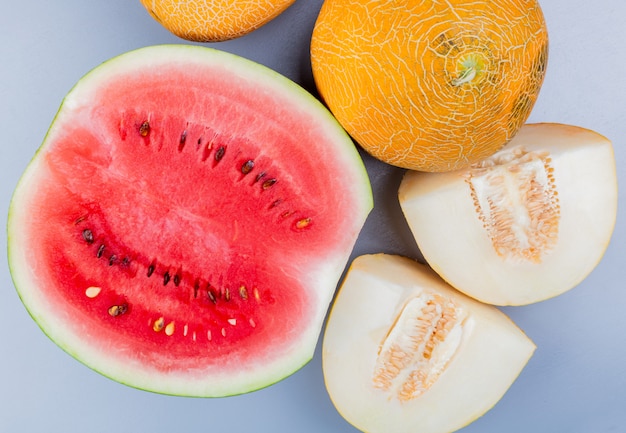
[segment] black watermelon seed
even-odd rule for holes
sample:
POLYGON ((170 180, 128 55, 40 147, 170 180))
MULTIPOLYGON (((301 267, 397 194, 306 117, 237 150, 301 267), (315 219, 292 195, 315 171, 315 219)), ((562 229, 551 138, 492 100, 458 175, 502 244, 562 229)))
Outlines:
POLYGON ((139 134, 143 137, 147 137, 150 132, 151 127, 150 126, 149 122, 146 120, 140 125, 139 130, 139 134))
POLYGON ((218 162, 222 160, 225 154, 225 150, 226 150, 224 146, 220 146, 217 150, 215 156, 215 161, 218 162))
POLYGON ((83 239, 89 244, 92 244, 94 241, 94 239, 92 231, 89 229, 85 229, 84 231, 83 229, 82 235, 83 239))
POLYGON ((241 167, 241 172, 245 175, 250 173, 254 167, 254 161, 252 160, 247 160, 241 167))

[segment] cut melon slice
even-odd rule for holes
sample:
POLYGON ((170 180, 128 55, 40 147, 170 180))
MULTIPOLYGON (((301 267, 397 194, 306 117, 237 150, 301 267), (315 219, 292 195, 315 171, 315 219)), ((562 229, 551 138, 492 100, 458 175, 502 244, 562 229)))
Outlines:
POLYGON ((615 162, 611 141, 595 132, 576 126, 546 123, 525 125, 510 143, 493 156, 467 169, 446 173, 407 172, 398 192, 400 204, 422 254, 434 270, 454 287, 481 301, 498 305, 524 305, 554 297, 576 286, 593 270, 601 259, 611 239, 617 212, 617 186, 615 162))
POLYGON ((370 433, 442 433, 457 430, 484 414, 498 402, 518 376, 534 352, 536 346, 507 316, 495 307, 478 302, 453 289, 426 266, 401 256, 377 254, 357 257, 351 265, 339 291, 329 317, 323 340, 323 372, 328 392, 339 413, 354 426, 370 433))
POLYGON ((18 184, 12 200, 8 224, 10 269, 19 295, 44 332, 71 355, 105 375, 132 386, 156 392, 192 396, 222 396, 247 392, 272 384, 297 370, 312 358, 326 311, 373 200, 366 171, 352 141, 322 104, 296 84, 265 67, 237 56, 208 48, 171 45, 139 49, 110 60, 86 75, 67 95, 43 143, 18 184))

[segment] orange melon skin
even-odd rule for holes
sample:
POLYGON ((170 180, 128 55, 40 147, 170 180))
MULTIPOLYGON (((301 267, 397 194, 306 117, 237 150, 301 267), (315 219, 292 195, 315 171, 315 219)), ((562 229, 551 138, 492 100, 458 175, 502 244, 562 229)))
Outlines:
POLYGON ((296 0, 194 0, 190 1, 170 0, 140 0, 143 5, 154 19, 175 35, 185 40, 200 42, 218 42, 236 38, 251 32, 265 24, 277 16, 296 0))
POLYGON ((445 1, 325 0, 314 28, 311 45, 311 59, 314 78, 321 97, 349 134, 371 155, 389 164, 413 170, 439 172, 464 168, 493 154, 514 136, 527 119, 537 98, 546 72, 548 53, 548 33, 542 10, 536 0, 449 0, 445 1))

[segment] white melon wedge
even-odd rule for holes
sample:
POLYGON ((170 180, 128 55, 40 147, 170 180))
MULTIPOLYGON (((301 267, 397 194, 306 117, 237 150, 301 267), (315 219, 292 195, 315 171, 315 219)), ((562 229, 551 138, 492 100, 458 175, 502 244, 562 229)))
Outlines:
POLYGON ((554 297, 578 285, 596 266, 602 258, 611 238, 617 215, 617 182, 612 142, 596 132, 575 126, 545 123, 525 125, 507 145, 493 156, 467 169, 446 173, 407 172, 399 188, 399 200, 409 226, 425 259, 436 272, 455 288, 483 302, 499 305, 524 305, 554 297))
POLYGON ((351 265, 339 291, 329 317, 324 335, 322 354, 324 378, 329 395, 339 413, 357 428, 370 433, 441 433, 455 431, 481 416, 497 403, 516 379, 534 352, 536 345, 502 312, 494 306, 481 303, 453 289, 426 266, 405 257, 384 254, 358 256, 351 265))

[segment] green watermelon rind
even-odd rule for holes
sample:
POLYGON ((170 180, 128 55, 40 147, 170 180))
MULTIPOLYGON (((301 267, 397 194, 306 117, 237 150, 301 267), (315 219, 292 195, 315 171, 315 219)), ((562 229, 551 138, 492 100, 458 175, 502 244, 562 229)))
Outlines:
POLYGON ((349 136, 323 104, 306 90, 288 78, 265 66, 237 55, 212 48, 192 45, 173 45, 143 47, 117 56, 92 69, 79 80, 64 98, 43 141, 26 168, 16 187, 10 202, 7 224, 7 255, 12 279, 18 295, 32 318, 46 335, 68 354, 98 373, 131 387, 157 393, 193 397, 218 397, 241 394, 267 387, 293 374, 312 360, 327 311, 342 273, 352 251, 344 251, 342 257, 338 257, 332 267, 324 270, 328 292, 320 303, 316 325, 309 328, 309 334, 300 339, 301 343, 289 357, 284 357, 282 362, 260 369, 264 373, 256 379, 246 374, 240 379, 231 376, 220 386, 178 382, 174 379, 171 385, 156 384, 150 372, 139 378, 138 369, 125 369, 123 365, 114 366, 98 361, 99 354, 73 340, 76 336, 71 333, 64 335, 62 321, 46 314, 46 305, 41 305, 36 293, 32 290, 31 271, 28 267, 27 251, 20 248, 20 222, 28 215, 21 215, 20 198, 27 196, 30 179, 36 176, 40 153, 54 136, 58 122, 67 112, 76 108, 76 95, 81 96, 84 91, 97 87, 98 80, 106 80, 108 74, 120 68, 131 68, 151 58, 164 59, 173 62, 190 60, 210 64, 218 63, 241 77, 253 80, 264 86, 269 91, 277 91, 288 96, 293 102, 325 124, 327 132, 335 138, 333 142, 338 144, 336 151, 343 151, 342 158, 349 162, 354 176, 359 179, 358 185, 352 185, 353 190, 358 190, 360 209, 353 209, 354 227, 358 226, 357 234, 374 205, 369 178, 361 157, 349 136))

